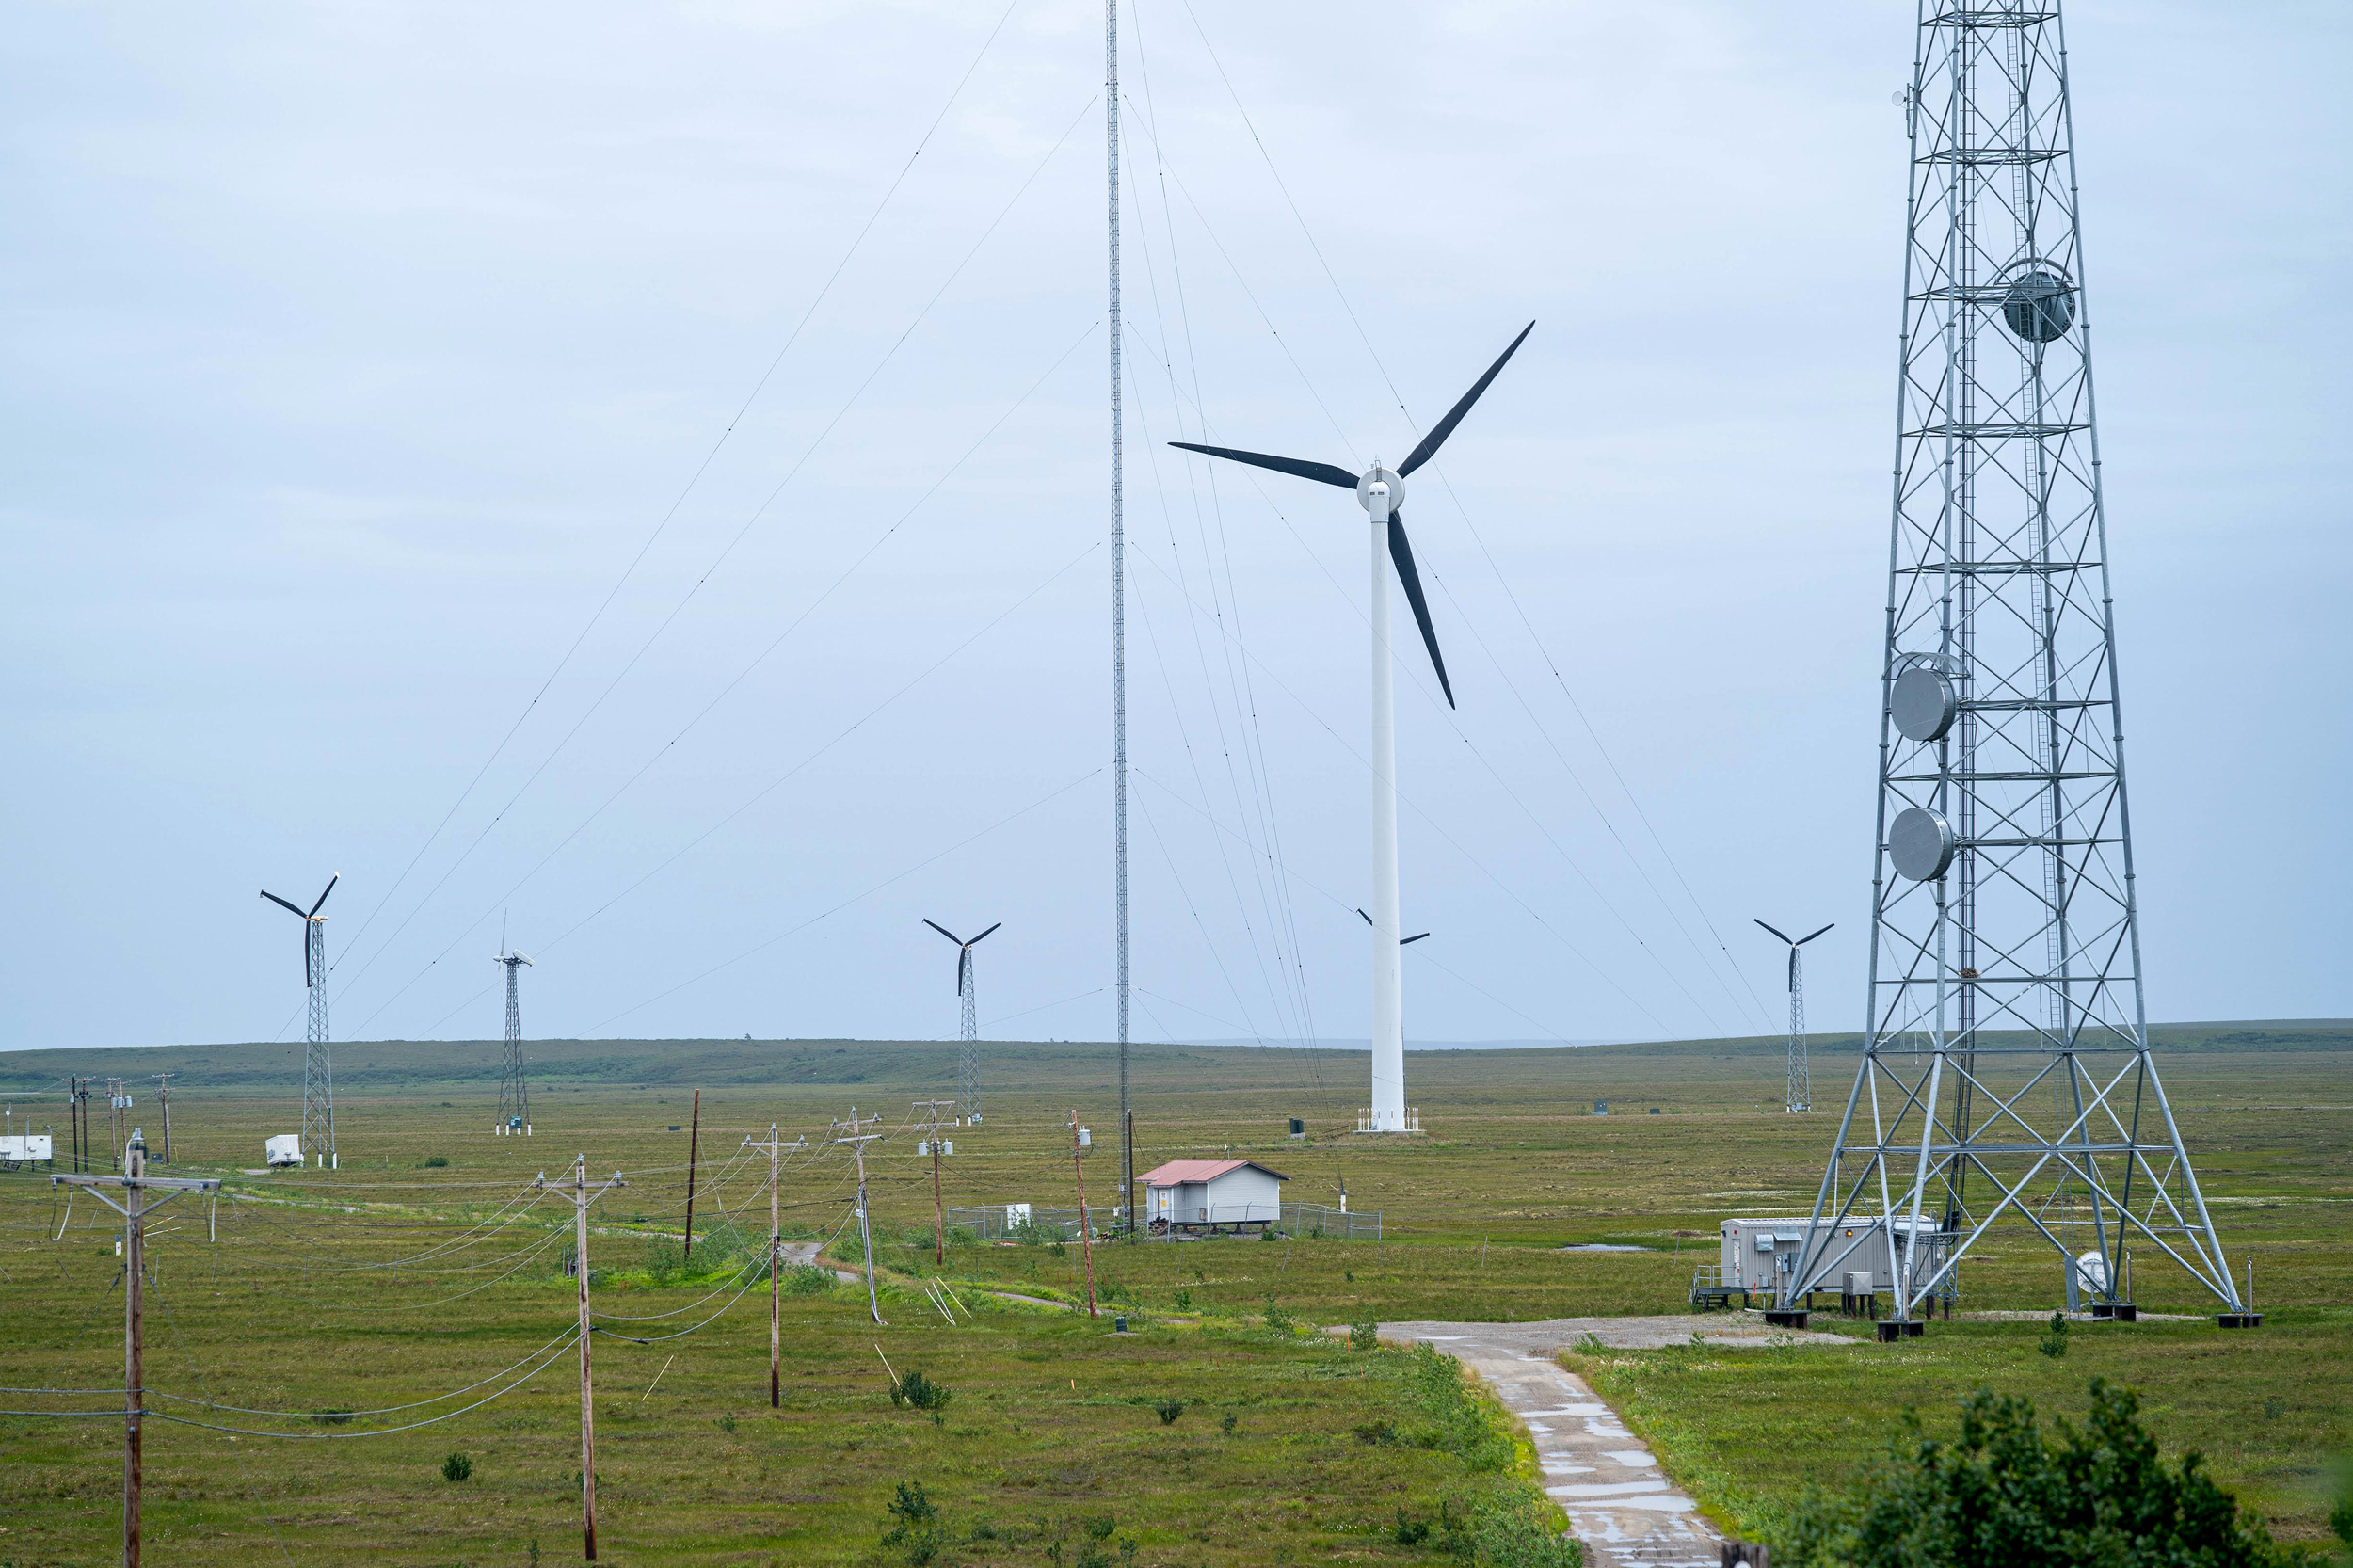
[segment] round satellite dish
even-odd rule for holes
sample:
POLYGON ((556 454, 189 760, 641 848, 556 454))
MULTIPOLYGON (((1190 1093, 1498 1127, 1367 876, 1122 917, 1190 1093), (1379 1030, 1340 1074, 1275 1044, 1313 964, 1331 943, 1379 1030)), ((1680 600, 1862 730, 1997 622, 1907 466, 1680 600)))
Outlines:
POLYGON ((1896 817, 1889 831, 1888 850, 1897 871, 1912 880, 1924 882, 1944 877, 1954 856, 1958 843, 1949 821, 1937 812, 1912 807, 1896 817))
POLYGON ((1927 664, 1913 664, 1895 679, 1890 696, 1890 714, 1897 729, 1912 740, 1925 743, 1939 740, 1948 732, 1957 712, 1958 697, 1952 681, 1944 672, 1927 664))
POLYGON ((2047 344, 2065 334, 2074 319, 2073 290, 2058 277, 2040 269, 2025 272, 2010 281, 2002 304, 2004 319, 2011 331, 2023 340, 2047 344))
POLYGON ((1370 487, 1376 480, 1386 485, 1388 496, 1387 508, 1392 515, 1401 507, 1405 489, 1402 478, 1393 471, 1377 463, 1358 480, 1356 491, 1360 504, 1369 513, 1372 508, 1370 487))
POLYGON ((2085 1286, 2094 1292, 2105 1293, 2108 1283, 2108 1267, 2105 1256, 2097 1251, 2087 1251, 2076 1257, 2076 1267, 2085 1286))

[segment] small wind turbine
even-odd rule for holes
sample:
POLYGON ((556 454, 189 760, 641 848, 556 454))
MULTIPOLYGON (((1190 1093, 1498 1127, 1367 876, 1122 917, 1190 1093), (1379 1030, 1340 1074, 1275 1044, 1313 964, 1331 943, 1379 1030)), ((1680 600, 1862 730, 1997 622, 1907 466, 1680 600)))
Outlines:
POLYGON ((506 948, 503 921, 501 952, 493 958, 504 968, 505 990, 504 1040, 503 1055, 499 1114, 496 1129, 499 1135, 530 1135, 532 1126, 522 1052, 522 1039, 520 1019, 518 972, 520 966, 536 967, 528 956, 506 948))
POLYGON ((304 921, 303 949, 308 1003, 303 1109, 298 1148, 317 1164, 337 1169, 326 985, 328 971, 324 952, 324 918, 318 913, 341 877, 336 872, 308 911, 264 889, 259 895, 295 914, 304 921))
POLYGON ((1454 701, 1401 513, 1405 478, 1432 458, 1533 328, 1532 321, 1393 472, 1375 460, 1361 475, 1330 464, 1181 441, 1171 445, 1353 490, 1370 517, 1371 768, 1372 823, 1372 976, 1371 1112, 1361 1131, 1411 1132, 1405 1100, 1396 815, 1395 744, 1386 556, 1397 573, 1449 705, 1454 701))
POLYGON ((965 1121, 977 1126, 982 1119, 978 1077, 977 1042, 977 1018, 972 948, 1003 924, 1000 920, 968 940, 957 937, 944 927, 925 917, 922 922, 959 946, 955 988, 961 1000, 961 1044, 959 1063, 959 1113, 965 1121))
POLYGON ((1833 928, 1834 921, 1803 937, 1794 939, 1759 919, 1753 922, 1788 945, 1787 983, 1790 1013, 1787 1076, 1786 1111, 1792 1112, 1810 1112, 1810 1086, 1800 948, 1833 928))

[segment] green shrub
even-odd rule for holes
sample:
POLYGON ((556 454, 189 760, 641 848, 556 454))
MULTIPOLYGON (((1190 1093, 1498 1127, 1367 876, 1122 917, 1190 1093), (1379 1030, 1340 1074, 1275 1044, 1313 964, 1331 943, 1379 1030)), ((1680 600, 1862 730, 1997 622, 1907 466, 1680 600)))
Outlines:
POLYGON ((1297 1320, 1276 1302, 1271 1291, 1264 1295, 1264 1325, 1268 1332, 1287 1337, 1295 1336, 1297 1330, 1297 1320))
POLYGON ((791 1294, 802 1296, 824 1293, 834 1288, 837 1277, 829 1271, 812 1264, 802 1264, 783 1272, 781 1282, 784 1289, 791 1294))
POLYGON ((1352 1429, 1354 1436, 1363 1444, 1379 1447, 1394 1447, 1399 1445, 1401 1438, 1393 1423, 1386 1419, 1378 1419, 1373 1421, 1356 1425, 1352 1429))
POLYGON ((1088 1520, 1085 1525, 1085 1531, 1091 1541, 1101 1542, 1110 1539, 1116 1528, 1115 1515, 1107 1513, 1088 1520))
POLYGON ((470 1480, 473 1467, 471 1458, 463 1453, 452 1452, 445 1460, 441 1467, 441 1472, 445 1480, 453 1483, 470 1480))
POLYGON ((1221 1419, 1220 1426, 1223 1432, 1229 1434, 1235 1431, 1237 1426, 1237 1416, 1230 1412, 1224 1415, 1221 1419))
POLYGON ((1159 1401, 1153 1406, 1164 1426, 1174 1424, 1183 1413, 1186 1405, 1181 1399, 1168 1398, 1159 1401))
POLYGON ((883 1545, 899 1547, 908 1563, 918 1568, 932 1561, 947 1543, 947 1531, 935 1504, 928 1497, 921 1483, 903 1481, 897 1484, 895 1498, 886 1507, 894 1523, 882 1538, 883 1545))
POLYGON ((1175 1292, 1174 1301, 1176 1309, 1180 1311, 1190 1311, 1193 1304, 1191 1291, 1186 1288, 1179 1288, 1175 1292))
POLYGON ((1417 1545, 1423 1544, 1431 1534, 1432 1527, 1428 1521, 1411 1519, 1401 1506, 1395 1512, 1395 1521, 1390 1532, 1392 1540, 1402 1545, 1417 1545))
POLYGON ((1476 1562, 1485 1568, 1580 1568, 1585 1559, 1580 1543, 1563 1534, 1558 1512, 1540 1498, 1521 1496, 1487 1504, 1471 1517, 1468 1536, 1476 1562))
POLYGON ((2046 1437, 2028 1400, 1980 1390, 1962 1402, 1960 1436, 1950 1443, 1929 1437, 1912 1412, 1884 1462, 1867 1468, 1853 1492, 1839 1497, 1814 1493, 1801 1503, 1774 1554, 1794 1568, 1956 1568, 1998 1563, 2008 1568, 2073 1568, 2076 1564, 2130 1563, 2136 1568, 2280 1568, 2312 1560, 2300 1550, 2277 1544, 2261 1524, 2210 1480, 2194 1449, 2169 1469, 2137 1416, 2137 1396, 2094 1378, 2087 1424, 2080 1431, 2062 1419, 2046 1437))
POLYGON ((1455 1454, 1472 1471, 1504 1470, 1513 1462, 1514 1443, 1501 1412, 1485 1400, 1465 1381, 1460 1361, 1423 1342, 1412 1348, 1412 1384, 1421 1407, 1436 1422, 1433 1430, 1417 1439, 1425 1446, 1455 1454))
POLYGON ((435 1155, 425 1158, 421 1163, 421 1168, 434 1169, 446 1168, 452 1163, 446 1156, 435 1155))
POLYGON ((944 1411, 953 1398, 952 1391, 931 1380, 920 1369, 912 1369, 891 1385, 890 1396, 894 1407, 906 1406, 927 1411, 944 1411))
POLYGON ((1350 1324, 1349 1339, 1353 1349, 1367 1350, 1378 1348, 1378 1322, 1369 1319, 1350 1324))
POLYGON ((2055 1311, 2050 1320, 2048 1331, 2037 1343, 2041 1354, 2055 1359, 2062 1357, 2067 1353, 2070 1326, 2063 1313, 2055 1311))

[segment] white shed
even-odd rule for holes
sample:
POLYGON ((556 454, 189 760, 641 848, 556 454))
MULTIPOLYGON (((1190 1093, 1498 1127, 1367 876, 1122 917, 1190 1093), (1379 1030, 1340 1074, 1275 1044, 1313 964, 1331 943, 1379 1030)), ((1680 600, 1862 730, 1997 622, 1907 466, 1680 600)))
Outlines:
POLYGON ((1281 1185, 1288 1177, 1254 1161, 1241 1159, 1207 1160, 1194 1159, 1168 1161, 1139 1177, 1145 1189, 1146 1229, 1164 1233, 1171 1229, 1264 1229, 1280 1220, 1281 1185))

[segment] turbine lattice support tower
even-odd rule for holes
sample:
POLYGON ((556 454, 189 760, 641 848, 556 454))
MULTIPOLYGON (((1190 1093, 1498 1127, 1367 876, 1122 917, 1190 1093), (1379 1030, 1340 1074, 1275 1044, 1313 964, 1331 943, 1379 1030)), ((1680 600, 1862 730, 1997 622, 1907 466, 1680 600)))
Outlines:
POLYGON ((1880 1216, 1896 1240, 1894 1311, 1901 1320, 1951 1289, 1954 1270, 1998 1224, 2028 1226, 2064 1254, 2068 1299, 2120 1300, 2124 1247, 2168 1256, 2237 1313, 2242 1305, 2149 1048, 2143 999, 2064 36, 2057 0, 1992 0, 1971 8, 1922 5, 1907 109, 1911 154, 1870 961, 1864 1053, 1797 1267, 1784 1276, 1783 1302, 1838 1278, 1849 1217, 1880 1216))
POLYGON ((982 1112, 980 1087, 976 991, 974 969, 968 951, 966 955, 961 1000, 961 1023, 958 1074, 959 1114, 968 1122, 979 1122, 982 1112))
POLYGON ((1786 1111, 1793 1113, 1810 1112, 1810 1075, 1807 1056, 1808 1047, 1802 984, 1801 958, 1793 946, 1790 966, 1789 1000, 1789 1034, 1787 1056, 1786 1111))
POLYGON ((519 996, 519 968, 532 961, 519 953, 507 952, 495 959, 504 967, 505 1001, 504 1048, 502 1057, 500 1098, 497 1127, 500 1132, 528 1130, 532 1123, 523 1057, 519 996))
POLYGON ((325 957, 324 922, 316 918, 306 919, 305 940, 308 946, 307 1032, 300 1145, 302 1152, 328 1167, 337 1166, 327 985, 328 968, 325 957))

